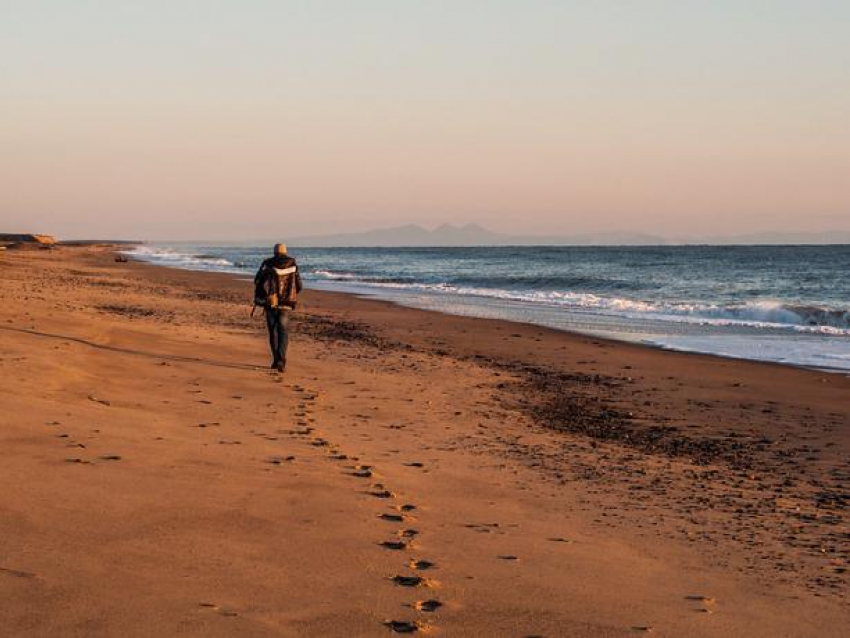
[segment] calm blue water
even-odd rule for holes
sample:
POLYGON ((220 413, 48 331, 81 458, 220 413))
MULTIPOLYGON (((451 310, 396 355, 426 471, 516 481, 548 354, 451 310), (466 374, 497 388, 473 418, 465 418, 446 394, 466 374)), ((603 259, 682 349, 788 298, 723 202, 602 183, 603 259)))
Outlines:
MULTIPOLYGON (((345 291, 394 301, 402 304, 460 314, 510 319, 665 347, 850 371, 850 246, 691 246, 687 247, 490 247, 446 248, 305 248, 289 251, 298 259, 306 284, 321 289, 345 291)), ((131 252, 136 258, 176 267, 251 275, 269 251, 268 247, 184 245, 146 245, 131 252)))

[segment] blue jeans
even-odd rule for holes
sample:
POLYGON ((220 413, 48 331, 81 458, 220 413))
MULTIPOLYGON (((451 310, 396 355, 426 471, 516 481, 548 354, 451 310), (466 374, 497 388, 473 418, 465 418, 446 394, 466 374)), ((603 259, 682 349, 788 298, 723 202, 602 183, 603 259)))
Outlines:
POLYGON ((288 345, 288 333, 289 311, 282 309, 270 308, 266 308, 265 311, 266 322, 269 335, 269 341, 273 359, 273 365, 286 362, 286 353, 288 345))

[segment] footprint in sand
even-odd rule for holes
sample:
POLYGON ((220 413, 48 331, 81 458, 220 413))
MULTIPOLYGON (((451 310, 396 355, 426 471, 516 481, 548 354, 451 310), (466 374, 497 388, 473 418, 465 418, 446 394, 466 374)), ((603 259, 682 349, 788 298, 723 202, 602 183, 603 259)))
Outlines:
POLYGON ((419 571, 432 569, 436 568, 436 563, 426 560, 411 560, 408 565, 413 569, 419 571))
POLYGON ((368 492, 374 496, 380 498, 395 498, 396 495, 385 487, 382 483, 374 483, 371 485, 372 491, 368 492))
POLYGON ((403 504, 398 506, 397 507, 398 511, 405 512, 405 513, 410 512, 416 510, 416 506, 412 504, 403 504))
POLYGON ((499 523, 487 523, 477 524, 474 523, 470 524, 466 524, 465 527, 473 530, 480 533, 490 533, 495 531, 498 532, 500 527, 499 523))
POLYGON ((402 538, 406 538, 410 539, 414 538, 419 534, 418 530, 414 529, 403 529, 398 532, 398 536, 402 538))
POLYGON ((123 459, 120 455, 116 455, 112 454, 114 455, 103 455, 99 457, 99 459, 107 461, 118 461, 123 459))
POLYGON ((403 522, 405 519, 404 515, 399 514, 383 513, 379 515, 380 519, 390 522, 403 522))
POLYGON ((423 468, 424 464, 420 462, 405 462, 407 463, 403 463, 403 465, 408 467, 423 468))
POLYGON ((499 555, 498 558, 502 560, 511 561, 518 561, 519 557, 515 555, 499 555))
POLYGON ((90 461, 85 460, 81 458, 75 457, 71 458, 67 458, 63 460, 68 463, 81 464, 90 464, 90 461))
POLYGON ((444 605, 439 600, 431 599, 422 601, 418 601, 413 604, 413 606, 416 610, 424 612, 434 612, 444 605))
POLYGON ((233 617, 238 616, 238 612, 229 608, 221 607, 214 603, 203 602, 198 605, 203 608, 211 609, 219 613, 220 615, 228 617, 233 617))
POLYGON ((399 586, 408 587, 417 587, 428 586, 427 580, 419 576, 415 576, 395 575, 391 580, 399 586))
POLYGON ((384 541, 379 544, 386 549, 395 550, 403 550, 408 548, 408 542, 401 540, 394 540, 390 541, 384 541))
POLYGON ((291 456, 272 456, 267 459, 266 462, 272 464, 279 465, 285 462, 289 462, 295 460, 295 457, 290 455, 291 456))
POLYGON ((696 608, 695 611, 701 613, 712 614, 716 611, 711 607, 717 602, 714 598, 702 595, 688 595, 684 599, 693 602, 701 603, 703 607, 696 608))
POLYGON ((423 629, 423 625, 421 623, 414 621, 413 622, 407 621, 388 620, 383 624, 396 633, 415 633, 423 629))

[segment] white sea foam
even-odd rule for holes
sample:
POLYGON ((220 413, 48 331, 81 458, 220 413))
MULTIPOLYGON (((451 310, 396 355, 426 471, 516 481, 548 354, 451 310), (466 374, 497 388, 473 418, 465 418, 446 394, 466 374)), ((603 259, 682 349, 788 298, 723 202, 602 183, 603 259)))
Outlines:
POLYGON ((145 246, 141 245, 123 253, 141 260, 168 266, 192 270, 203 270, 227 272, 240 272, 241 268, 236 264, 226 259, 210 255, 196 254, 177 248, 145 246))
POLYGON ((649 302, 589 293, 562 291, 526 291, 433 284, 364 281, 349 273, 338 273, 326 270, 317 270, 313 274, 328 281, 356 282, 361 286, 411 291, 417 291, 491 298, 559 306, 636 318, 644 316, 667 321, 720 326, 743 326, 755 328, 782 329, 808 333, 850 336, 850 311, 827 308, 790 306, 778 301, 759 301, 730 306, 711 304, 649 302))
POLYGON ((350 281, 359 279, 356 275, 349 273, 339 273, 323 269, 315 269, 312 274, 315 276, 329 280, 350 281))

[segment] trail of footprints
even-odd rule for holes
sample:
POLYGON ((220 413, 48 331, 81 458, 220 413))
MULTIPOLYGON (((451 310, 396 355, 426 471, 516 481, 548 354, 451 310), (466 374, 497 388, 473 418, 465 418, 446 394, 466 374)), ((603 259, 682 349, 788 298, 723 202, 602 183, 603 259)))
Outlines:
MULTIPOLYGON (((408 526, 413 520, 417 506, 411 503, 398 503, 400 496, 382 482, 370 482, 365 492, 379 501, 386 501, 389 507, 376 515, 379 520, 399 526, 390 538, 378 541, 376 545, 384 550, 401 553, 415 551, 419 530, 408 526)), ((362 480, 377 479, 377 473, 374 466, 362 463, 358 457, 343 453, 328 440, 318 435, 311 424, 315 420, 309 417, 316 394, 296 385, 292 389, 301 394, 302 400, 296 412, 298 429, 291 430, 291 434, 303 437, 313 436, 308 443, 319 448, 328 448, 327 459, 343 463, 344 472, 353 478, 362 480)), ((405 606, 420 615, 415 619, 387 619, 383 624, 394 633, 410 634, 428 630, 434 625, 423 618, 427 615, 432 615, 444 605, 440 600, 423 596, 405 606)), ((426 573, 438 566, 429 560, 408 556, 403 572, 387 578, 393 585, 414 590, 435 589, 438 585, 437 581, 427 577, 426 573)), ((685 596, 687 602, 696 603, 695 611, 710 614, 715 612, 716 599, 701 595, 685 596)), ((504 533, 499 523, 478 523, 465 526, 475 531, 483 533, 504 533)), ((656 629, 649 625, 631 626, 635 632, 652 632, 656 629)), ((505 561, 518 561, 519 557, 512 554, 503 554, 496 557, 505 561)), ((573 542, 563 537, 550 537, 548 541, 568 544, 573 542)), ((425 464, 418 462, 404 462, 403 466, 422 469, 425 464)))
MULTIPOLYGON (((74 456, 65 457, 63 462, 67 463, 83 465, 90 465, 99 462, 103 462, 118 461, 122 460, 122 456, 115 454, 102 454, 94 457, 74 456)), ((88 445, 75 439, 71 435, 66 432, 60 432, 53 436, 63 443, 65 448, 71 448, 78 452, 82 450, 88 450, 88 445)), ((92 429, 88 437, 89 440, 94 439, 100 433, 100 429, 92 429)), ((58 427, 62 425, 59 421, 51 421, 44 424, 50 427, 58 427)))
MULTIPOLYGON (((406 565, 408 573, 397 574, 388 579, 397 586, 408 588, 434 588, 437 582, 424 576, 423 573, 437 567, 432 561, 414 558, 408 558, 406 565)), ((378 543, 385 549, 395 551, 416 550, 415 541, 420 532, 416 529, 409 527, 403 527, 395 531, 395 537, 378 543)), ((391 511, 382 513, 377 516, 385 522, 406 524, 412 520, 411 512, 415 511, 416 506, 408 503, 393 506, 391 511)), ((397 633, 413 633, 431 626, 426 622, 419 620, 394 620, 384 622, 389 629, 397 633)), ((435 598, 422 600, 417 600, 410 604, 409 608, 421 614, 432 614, 444 604, 435 598)), ((382 494, 385 489, 382 484, 373 485, 373 489, 382 494)))
MULTIPOLYGON (((373 466, 359 463, 359 459, 342 452, 328 440, 317 433, 311 413, 318 395, 299 385, 288 386, 298 394, 300 400, 294 412, 296 427, 289 430, 277 430, 282 434, 304 439, 314 448, 328 448, 328 460, 346 463, 343 470, 353 478, 361 480, 375 479, 375 470, 373 466)), ((393 504, 388 510, 376 515, 380 520, 400 526, 390 538, 375 544, 382 549, 401 553, 415 550, 419 530, 405 525, 412 521, 416 505, 409 503, 393 504)), ((436 568, 436 564, 432 561, 410 557, 404 562, 405 571, 386 579, 395 586, 413 589, 427 589, 436 587, 436 581, 425 577, 423 573, 436 568)), ((383 622, 386 627, 394 633, 415 633, 432 626, 421 619, 423 614, 432 614, 443 606, 442 602, 434 598, 417 599, 408 604, 408 608, 421 616, 415 619, 390 619, 383 622)), ((398 495, 379 482, 371 482, 366 492, 379 500, 398 501, 398 495)), ((95 458, 67 457, 64 462, 80 464, 90 464, 99 461, 121 461, 122 457, 116 454, 104 454, 95 458)), ((226 616, 238 616, 238 611, 210 602, 200 602, 199 607, 226 616)), ((55 437, 64 443, 66 447, 85 450, 87 445, 72 439, 68 433, 60 431, 55 437)), ((265 462, 274 465, 281 465, 296 460, 294 455, 273 455, 266 458, 265 462)), ((279 440, 277 436, 253 430, 249 434, 271 441, 279 440)), ((203 422, 194 427, 205 428, 220 427, 220 422, 203 422)), ((422 468, 423 464, 418 461, 402 464, 414 468, 422 468)), ((239 440, 222 440, 218 444, 242 444, 239 440)), ((90 399, 109 407, 109 402, 90 397, 90 399)), ((56 427, 61 425, 57 420, 45 425, 56 427)), ((4 568, 0 569, 12 573, 19 573, 4 568)), ((276 376, 274 381, 281 383, 280 377, 276 376)), ((92 433, 100 434, 96 428, 92 433)))
MULTIPOLYGON (((356 480, 376 479, 376 469, 371 465, 360 463, 360 458, 342 452, 328 440, 317 433, 312 412, 318 394, 294 383, 287 386, 298 394, 299 398, 294 414, 296 427, 289 430, 277 430, 279 434, 299 438, 318 450, 327 447, 327 460, 344 463, 344 472, 356 480)), ((389 507, 376 515, 382 521, 400 526, 390 538, 378 541, 376 545, 384 550, 401 553, 417 551, 416 539, 420 534, 418 529, 406 526, 414 520, 415 505, 410 503, 390 504, 398 501, 400 497, 382 482, 370 482, 365 492, 379 501, 386 501, 389 507)), ((425 573, 436 568, 436 564, 428 560, 409 557, 404 564, 407 569, 388 578, 394 586, 412 589, 434 589, 438 582, 426 577, 425 573)), ((414 633, 430 628, 432 624, 421 619, 426 615, 431 615, 443 606, 442 602, 434 598, 423 597, 405 606, 421 615, 415 619, 390 619, 382 623, 391 631, 397 633, 414 633)), ((49 421, 45 425, 61 430, 53 436, 66 447, 88 452, 86 444, 78 441, 66 432, 59 421, 49 421)), ((99 462, 121 461, 122 457, 116 454, 102 454, 87 458, 78 456, 66 457, 64 462, 87 465, 99 462)), ((716 599, 701 595, 685 596, 686 601, 697 604, 694 611, 710 614, 715 612, 716 599)), ((238 616, 236 610, 203 601, 199 606, 225 616, 238 616)), ((485 533, 501 533, 498 523, 468 524, 469 529, 485 533)), ((294 455, 271 455, 264 461, 275 466, 295 461, 294 455)), ((35 575, 0 566, 0 572, 23 577, 35 577, 35 575)), ((278 441, 279 437, 251 430, 250 434, 271 441, 278 441)), ((652 625, 631 626, 632 631, 653 632, 652 625)), ((201 428, 220 427, 220 422, 202 422, 195 426, 201 428)), ((421 469, 425 464, 418 462, 404 462, 402 466, 421 469)), ((500 560, 515 561, 519 558, 514 555, 498 555, 500 560)), ((240 440, 218 440, 219 444, 242 444, 240 440)), ((91 429, 88 439, 93 439, 100 433, 100 429, 91 429)), ((109 408, 109 401, 88 397, 109 408)), ((547 539, 554 542, 572 542, 559 537, 547 539)), ((280 376, 274 375, 274 381, 281 384, 280 376)))
MULTIPOLYGON (((342 452, 328 440, 317 433, 310 415, 317 394, 309 391, 297 384, 292 387, 302 398, 295 412, 297 428, 291 430, 289 434, 300 437, 309 437, 309 444, 318 448, 328 448, 328 460, 343 463, 343 471, 354 479, 366 481, 376 479, 375 466, 361 463, 359 458, 342 452)), ((376 517, 383 521, 401 526, 388 538, 379 541, 375 544, 383 550, 402 553, 416 551, 416 540, 421 531, 406 525, 412 522, 416 505, 409 503, 391 504, 387 510, 379 513, 376 517)), ((431 589, 437 585, 436 581, 425 577, 423 573, 436 568, 436 564, 431 561, 408 556, 404 563, 404 573, 397 573, 387 579, 395 586, 413 589, 431 589)), ((416 599, 406 606, 418 614, 419 618, 407 619, 388 619, 383 624, 391 631, 397 633, 415 633, 432 626, 422 619, 424 614, 432 614, 443 606, 442 602, 434 598, 416 599)), ((399 500, 398 495, 381 482, 370 482, 365 492, 380 501, 394 502, 399 500)), ((424 464, 417 462, 403 464, 409 467, 421 468, 424 464)))

